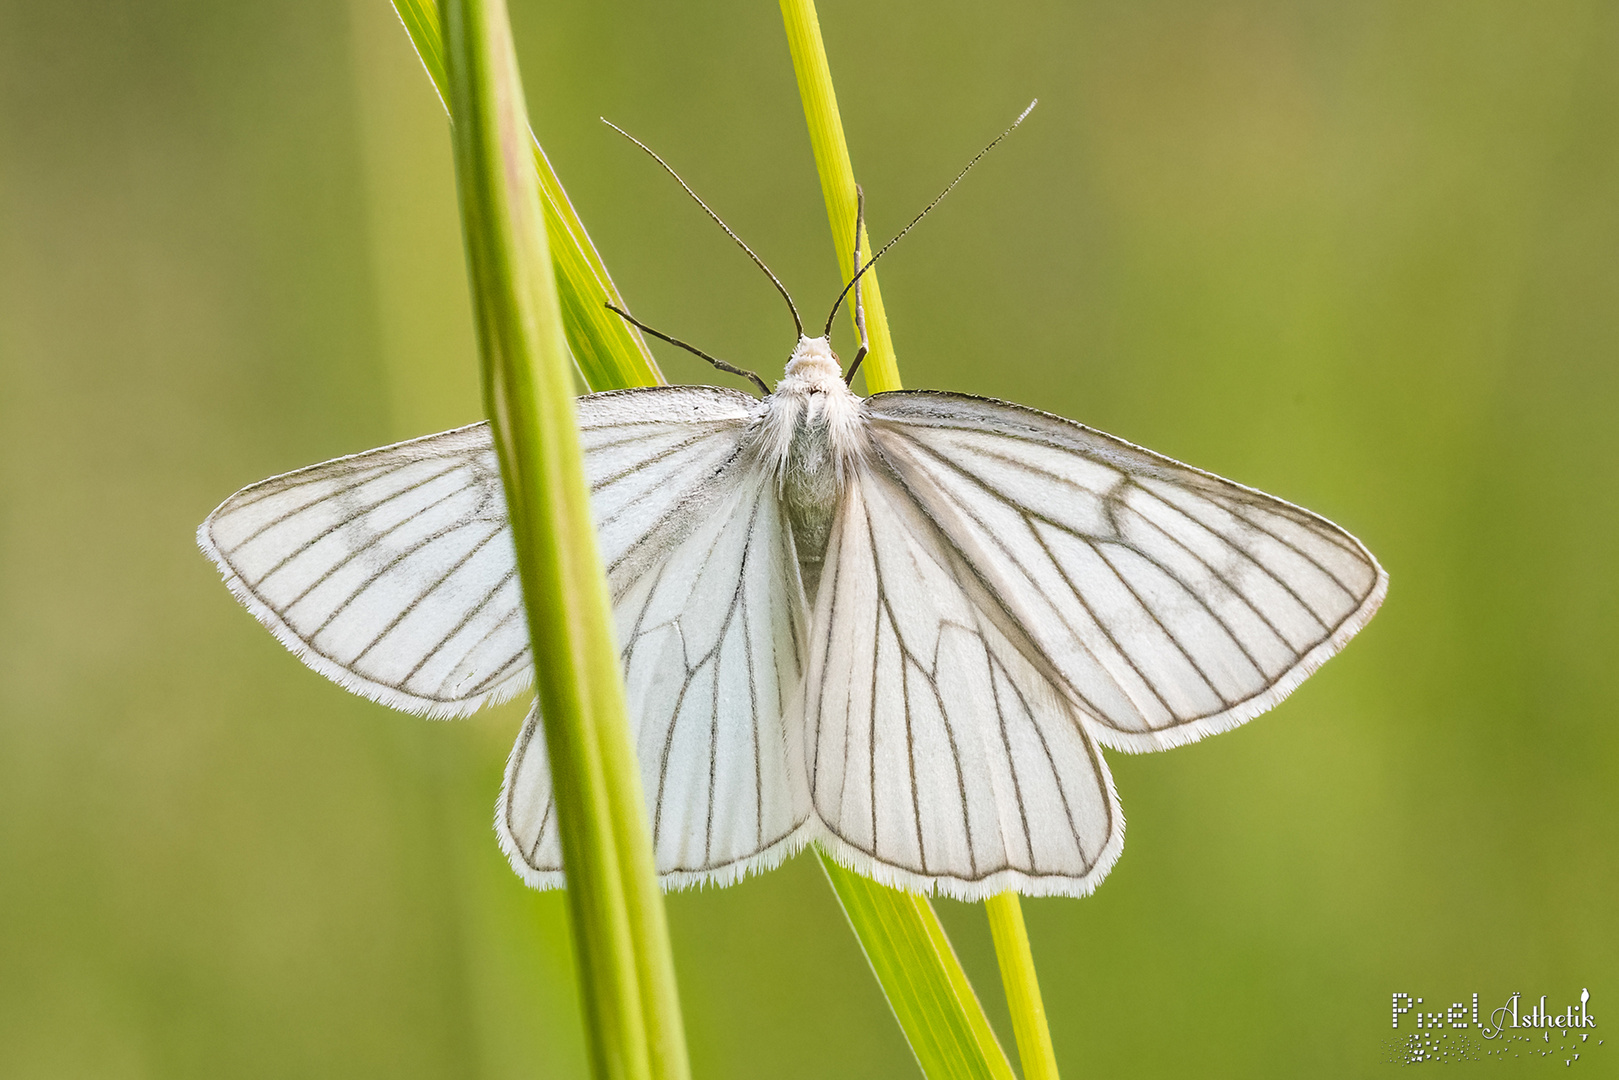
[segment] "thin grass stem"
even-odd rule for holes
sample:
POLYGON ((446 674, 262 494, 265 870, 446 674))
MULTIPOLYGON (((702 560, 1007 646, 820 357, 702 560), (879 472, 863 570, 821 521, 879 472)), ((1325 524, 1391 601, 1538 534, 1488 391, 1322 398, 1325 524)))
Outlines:
POLYGON ((1045 1011, 1018 894, 1010 891, 990 898, 985 903, 1022 1067, 1024 1080, 1057 1080, 1059 1074, 1045 1011))
POLYGON ((837 864, 826 852, 817 849, 822 867, 925 1076, 932 1080, 1014 1080, 1012 1069, 930 902, 924 897, 885 886, 837 864))
MULTIPOLYGON (((837 864, 823 851, 821 863, 922 1069, 928 1077, 1012 1077, 1012 1069, 930 904, 925 898, 878 884, 837 864)), ((857 242, 856 231, 860 202, 813 0, 780 0, 783 17, 843 280, 855 273, 855 252, 872 250, 862 222, 857 242)), ((874 267, 861 280, 865 327, 855 327, 870 344, 862 369, 868 392, 898 391, 902 386, 874 267)))
MULTIPOLYGON (((854 233, 858 199, 854 175, 813 0, 780 0, 782 13, 836 250, 841 282, 853 275, 854 233)), ((862 278, 862 291, 869 336, 869 351, 861 368, 869 393, 902 389, 880 287, 873 269, 862 278)), ((863 228, 860 249, 869 252, 873 249, 863 228)))

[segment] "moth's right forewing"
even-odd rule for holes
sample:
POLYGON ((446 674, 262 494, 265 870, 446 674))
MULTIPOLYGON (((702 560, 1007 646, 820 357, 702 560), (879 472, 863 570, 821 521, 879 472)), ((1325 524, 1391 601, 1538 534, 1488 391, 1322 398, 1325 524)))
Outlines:
POLYGON ((971 571, 999 597, 1006 616, 1026 634, 1105 744, 1132 751, 1172 747, 1239 724, 1278 702, 1367 623, 1386 593, 1387 577, 1361 542, 1324 518, 1253 489, 1204 473, 1064 419, 1002 402, 949 393, 880 394, 867 403, 875 442, 971 571))

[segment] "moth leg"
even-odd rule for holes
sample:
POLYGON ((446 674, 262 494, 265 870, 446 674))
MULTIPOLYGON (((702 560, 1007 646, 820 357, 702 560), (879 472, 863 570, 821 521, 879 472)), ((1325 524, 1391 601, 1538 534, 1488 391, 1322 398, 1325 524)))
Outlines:
POLYGON ((759 390, 762 398, 770 395, 771 389, 756 372, 738 367, 715 357, 683 341, 661 332, 641 322, 609 301, 604 306, 644 332, 696 355, 708 362, 719 370, 751 380, 759 390))
POLYGON ((855 226, 853 252, 853 273, 857 275, 854 284, 854 308, 856 325, 859 335, 859 346, 854 360, 845 377, 846 386, 851 384, 854 376, 868 352, 869 346, 860 282, 858 277, 861 265, 860 248, 864 222, 864 201, 863 190, 857 183, 857 217, 855 226))

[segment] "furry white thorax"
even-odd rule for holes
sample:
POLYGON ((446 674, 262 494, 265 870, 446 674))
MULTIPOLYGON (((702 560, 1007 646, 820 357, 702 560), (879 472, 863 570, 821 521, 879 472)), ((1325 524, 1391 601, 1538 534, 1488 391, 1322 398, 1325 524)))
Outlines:
POLYGON ((800 338, 773 393, 763 401, 755 436, 757 449, 775 469, 779 481, 784 481, 793 471, 831 466, 840 484, 847 469, 862 455, 864 446, 861 399, 845 385, 840 361, 825 338, 800 338))
POLYGON ((814 596, 838 498, 849 474, 863 461, 868 443, 861 400, 844 382, 840 361, 825 338, 801 337, 774 392, 764 399, 748 437, 754 452, 773 469, 791 526, 807 595, 814 596))

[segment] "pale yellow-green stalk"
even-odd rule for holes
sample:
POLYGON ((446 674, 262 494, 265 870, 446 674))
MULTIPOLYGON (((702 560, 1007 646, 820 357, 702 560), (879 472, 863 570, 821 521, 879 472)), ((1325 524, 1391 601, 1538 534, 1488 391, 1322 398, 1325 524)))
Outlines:
MULTIPOLYGON (((1010 1076, 1012 1072, 928 901, 863 879, 822 854, 822 861, 920 1063, 929 1077, 965 1075, 1010 1076), (910 964, 894 964, 892 953, 909 954, 910 964), (958 1071, 963 1060, 976 1066, 971 1072, 958 1071)), ((781 0, 781 8, 840 268, 846 276, 852 272, 857 214, 857 189, 813 0, 781 0)), ((1058 1072, 1017 894, 1008 891, 986 903, 1026 1080, 1055 1080, 1058 1072)), ((867 389, 874 393, 902 389, 875 266, 861 280, 870 351, 862 366, 867 389)), ((859 250, 869 254, 873 250, 862 223, 859 250)))

